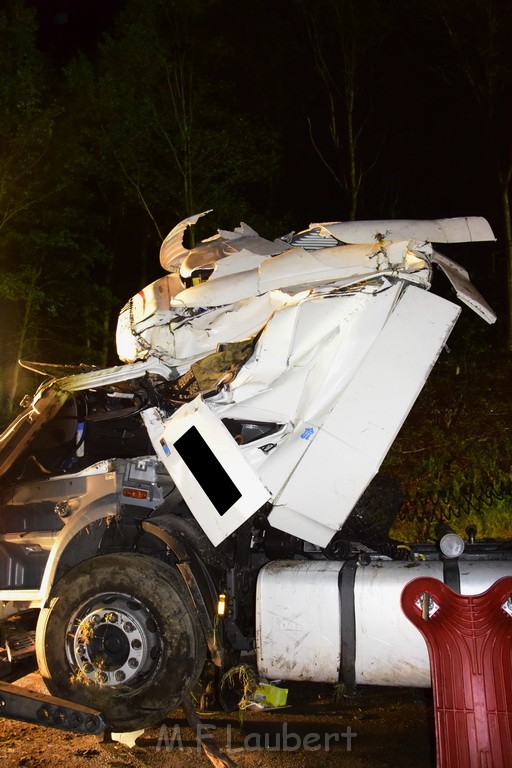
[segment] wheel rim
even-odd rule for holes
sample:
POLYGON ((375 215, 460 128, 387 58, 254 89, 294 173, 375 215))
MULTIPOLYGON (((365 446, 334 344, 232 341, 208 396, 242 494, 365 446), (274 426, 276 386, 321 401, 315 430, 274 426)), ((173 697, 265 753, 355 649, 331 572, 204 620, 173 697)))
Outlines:
POLYGON ((137 687, 151 678, 159 665, 162 647, 162 638, 158 625, 149 609, 131 596, 117 593, 104 593, 96 596, 79 607, 71 617, 66 634, 66 654, 76 681, 90 682, 109 687, 137 687))

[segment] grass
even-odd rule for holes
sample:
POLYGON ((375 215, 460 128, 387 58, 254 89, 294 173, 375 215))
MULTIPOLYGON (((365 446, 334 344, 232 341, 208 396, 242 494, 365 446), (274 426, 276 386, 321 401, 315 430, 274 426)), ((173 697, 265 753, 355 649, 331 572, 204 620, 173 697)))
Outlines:
POLYGON ((243 725, 245 709, 250 703, 253 695, 260 684, 260 680, 256 670, 251 666, 247 664, 238 664, 225 672, 221 680, 221 687, 229 686, 241 692, 241 697, 238 703, 240 725, 243 725))
POLYGON ((455 531, 465 536, 466 527, 476 525, 479 538, 512 539, 512 358, 506 354, 483 350, 470 357, 465 350, 463 354, 443 355, 430 377, 385 461, 381 469, 398 480, 407 500, 390 533, 393 538, 409 541, 423 541, 434 538, 434 528, 440 520, 446 520, 455 531))

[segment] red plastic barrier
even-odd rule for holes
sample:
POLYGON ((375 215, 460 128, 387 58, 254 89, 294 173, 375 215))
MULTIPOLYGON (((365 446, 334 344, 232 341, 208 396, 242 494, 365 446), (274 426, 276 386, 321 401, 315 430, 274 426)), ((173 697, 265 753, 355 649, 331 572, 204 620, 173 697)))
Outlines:
POLYGON ((470 596, 457 594, 435 578, 416 578, 407 584, 402 593, 402 608, 405 614, 424 636, 429 652, 435 710, 435 719, 438 768, 512 768, 512 617, 509 612, 512 608, 512 577, 501 578, 485 592, 470 596))

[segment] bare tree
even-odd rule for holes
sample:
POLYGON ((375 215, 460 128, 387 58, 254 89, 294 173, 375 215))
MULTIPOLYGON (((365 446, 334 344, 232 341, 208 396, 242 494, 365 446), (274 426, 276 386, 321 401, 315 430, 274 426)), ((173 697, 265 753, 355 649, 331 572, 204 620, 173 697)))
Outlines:
POLYGON ((328 120, 329 146, 325 148, 316 136, 311 119, 309 123, 310 137, 318 156, 345 196, 348 219, 356 219, 364 175, 374 166, 378 156, 380 144, 370 154, 360 151, 360 142, 369 123, 372 107, 370 74, 376 51, 376 45, 385 33, 385 23, 379 3, 375 0, 317 0, 311 3, 302 4, 315 65, 325 95, 328 120))
POLYGON ((511 214, 512 152, 512 133, 510 129, 509 111, 512 98, 512 59, 510 42, 512 38, 512 5, 495 0, 452 0, 448 3, 438 0, 431 0, 431 8, 434 14, 434 21, 440 20, 442 30, 453 54, 451 66, 444 64, 443 73, 452 86, 464 85, 471 95, 485 140, 484 148, 498 194, 502 219, 506 253, 508 310, 507 317, 507 349, 512 352, 512 218, 511 214))

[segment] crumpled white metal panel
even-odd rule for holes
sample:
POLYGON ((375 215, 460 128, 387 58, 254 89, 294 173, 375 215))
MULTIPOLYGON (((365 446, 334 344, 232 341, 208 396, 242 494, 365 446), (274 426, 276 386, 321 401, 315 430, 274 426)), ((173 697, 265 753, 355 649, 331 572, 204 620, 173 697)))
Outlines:
MULTIPOLYGON (((292 248, 273 257, 262 258, 259 267, 241 271, 233 258, 229 257, 232 270, 230 274, 223 265, 228 259, 219 262, 218 277, 215 270, 207 281, 184 290, 173 298, 170 306, 211 307, 230 304, 265 292, 278 290, 295 292, 324 284, 335 284, 340 287, 367 282, 382 275, 395 276, 414 282, 420 282, 428 288, 430 268, 427 261, 421 259, 421 252, 409 250, 409 241, 384 243, 346 245, 310 251, 299 248, 292 248)), ((425 245, 425 257, 431 253, 431 245, 425 245)), ((420 247, 418 243, 414 243, 416 250, 420 247)))
POLYGON ((257 342, 254 353, 229 387, 234 402, 244 402, 251 398, 251 407, 266 409, 297 422, 302 420, 301 414, 306 411, 317 413, 334 402, 365 356, 387 319, 402 289, 401 283, 387 284, 383 289, 375 293, 359 291, 349 295, 332 294, 324 296, 313 293, 305 295, 299 303, 282 309, 271 317, 257 342))
MULTIPOLYGON (((143 291, 124 309, 120 326, 134 357, 157 356, 167 379, 175 379, 223 343, 258 336, 253 355, 238 371, 233 381, 209 399, 210 417, 203 411, 212 442, 217 432, 227 446, 234 442, 219 418, 271 422, 273 441, 234 448, 233 463, 259 477, 259 490, 266 488, 274 508, 268 517, 273 526, 323 547, 341 526, 377 470, 424 383, 460 311, 458 307, 429 293, 432 260, 444 269, 461 298, 491 323, 495 316, 470 283, 466 271, 433 251, 430 241, 452 242, 493 239, 488 223, 477 217, 423 221, 340 222, 316 226, 319 233, 328 235, 330 247, 312 249, 293 247, 294 238, 271 243, 245 225, 232 232, 221 232, 188 251, 183 245, 183 232, 198 216, 182 221, 164 241, 162 255, 164 268, 181 271, 143 291), (209 280, 193 283, 206 277, 193 271, 206 268, 209 280), (350 244, 334 246, 332 234, 350 244)), ((227 508, 221 525, 212 524, 209 536, 220 541, 233 530, 227 508)), ((165 430, 177 440, 176 426, 189 412, 181 408, 165 422, 165 430)), ((183 479, 182 495, 194 497, 196 508, 205 510, 196 491, 188 491, 183 479)), ((254 505, 247 504, 238 518, 241 523, 254 505)), ((232 483, 228 462, 223 471, 232 483)), ((173 459, 166 456, 164 462, 170 467, 173 459)))
POLYGON ((338 240, 349 243, 366 243, 384 239, 398 240, 405 239, 414 239, 437 243, 452 243, 490 241, 496 240, 492 230, 485 218, 473 216, 474 217, 460 217, 431 220, 372 220, 324 223, 310 224, 310 229, 317 228, 324 230, 326 235, 330 234, 335 236, 338 240))
POLYGON ((355 504, 378 469, 424 384, 460 312, 459 307, 437 296, 409 285, 393 313, 356 373, 321 424, 312 419, 297 426, 307 445, 302 459, 273 501, 275 505, 268 519, 274 527, 324 547, 345 521, 355 504), (315 532, 298 525, 294 512, 315 521, 315 532), (318 524, 324 525, 324 536, 318 536, 318 524))
POLYGON ((190 510, 214 545, 218 545, 257 511, 268 499, 270 495, 244 457, 238 445, 221 421, 199 397, 180 408, 170 419, 164 419, 157 408, 147 409, 141 414, 157 455, 175 482, 190 510))
POLYGON ((260 296, 256 296, 230 305, 213 308, 190 317, 175 315, 170 323, 168 318, 165 327, 153 326, 142 333, 146 347, 153 349, 155 354, 162 356, 181 373, 189 369, 191 364, 216 351, 219 345, 250 338, 258 334, 275 312, 293 301, 287 294, 277 291, 260 296))
POLYGON ((160 278, 137 293, 123 308, 119 314, 116 331, 116 344, 118 356, 122 361, 130 363, 147 357, 150 351, 155 355, 158 344, 151 346, 150 339, 155 335, 154 328, 161 335, 164 327, 169 323, 170 309, 170 304, 172 297, 184 288, 178 274, 169 274, 160 278))
POLYGON ((189 226, 195 224, 202 217, 212 211, 210 210, 188 217, 177 224, 166 237, 162 243, 160 251, 160 263, 162 268, 170 272, 177 270, 189 251, 183 245, 183 235, 185 231, 189 226))
POLYGON ((491 324, 495 322, 497 318, 495 313, 470 281, 468 272, 462 267, 455 262, 438 252, 434 252, 432 258, 432 262, 437 264, 447 276, 456 292, 457 297, 474 311, 478 315, 491 324))

